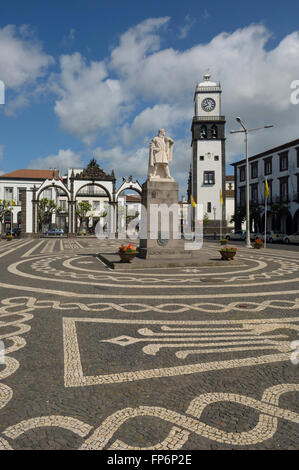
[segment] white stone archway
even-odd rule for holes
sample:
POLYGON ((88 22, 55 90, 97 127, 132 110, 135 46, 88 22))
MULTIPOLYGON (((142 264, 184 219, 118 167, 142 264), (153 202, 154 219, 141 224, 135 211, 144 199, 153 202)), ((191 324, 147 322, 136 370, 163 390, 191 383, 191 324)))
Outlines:
POLYGON ((124 177, 121 185, 116 192, 115 197, 116 214, 116 218, 115 222, 117 229, 117 234, 118 232, 122 233, 126 233, 126 226, 127 222, 126 221, 126 217, 123 223, 120 217, 119 210, 120 212, 119 202, 119 198, 122 193, 127 190, 135 191, 136 192, 141 196, 142 196, 142 188, 140 184, 137 180, 133 182, 133 178, 134 177, 130 176, 127 181, 124 177))
POLYGON ((68 217, 70 222, 70 208, 71 194, 65 184, 53 174, 52 179, 48 179, 44 181, 38 189, 33 188, 32 211, 33 234, 39 234, 38 223, 38 205, 41 195, 45 190, 50 189, 54 189, 61 190, 67 198, 68 202, 68 217))

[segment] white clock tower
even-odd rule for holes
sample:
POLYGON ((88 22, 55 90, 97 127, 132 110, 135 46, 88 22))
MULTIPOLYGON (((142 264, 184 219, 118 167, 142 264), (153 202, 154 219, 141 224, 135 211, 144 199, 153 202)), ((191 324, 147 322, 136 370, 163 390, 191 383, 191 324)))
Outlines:
POLYGON ((225 117, 221 115, 221 89, 220 84, 212 81, 210 74, 205 74, 203 82, 199 83, 196 88, 194 97, 195 107, 195 114, 193 118, 191 130, 192 132, 192 157, 191 170, 190 191, 196 203, 203 205, 203 214, 207 213, 212 222, 216 220, 218 225, 220 220, 225 221, 225 117), (220 190, 223 198, 223 203, 221 206, 220 197, 220 190))

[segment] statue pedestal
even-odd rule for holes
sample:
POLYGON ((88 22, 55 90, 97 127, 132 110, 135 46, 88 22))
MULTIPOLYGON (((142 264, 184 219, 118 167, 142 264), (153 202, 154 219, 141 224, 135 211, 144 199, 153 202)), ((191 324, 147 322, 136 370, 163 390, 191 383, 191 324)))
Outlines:
POLYGON ((146 231, 146 239, 140 239, 139 253, 139 257, 148 259, 153 258, 175 258, 183 256, 190 257, 192 253, 184 250, 184 246, 185 240, 175 238, 180 236, 180 217, 178 203, 179 184, 173 181, 164 179, 161 181, 146 181, 142 186, 142 205, 146 210, 146 214, 141 213, 141 227, 144 227, 145 221, 147 226, 146 231), (177 222, 174 229, 173 216, 171 212, 167 215, 168 219, 168 235, 163 234, 163 227, 161 223, 161 217, 156 213, 158 226, 158 239, 151 238, 155 231, 151 224, 153 224, 153 215, 150 211, 154 211, 153 205, 159 205, 163 204, 169 206, 176 203, 177 218, 177 222))

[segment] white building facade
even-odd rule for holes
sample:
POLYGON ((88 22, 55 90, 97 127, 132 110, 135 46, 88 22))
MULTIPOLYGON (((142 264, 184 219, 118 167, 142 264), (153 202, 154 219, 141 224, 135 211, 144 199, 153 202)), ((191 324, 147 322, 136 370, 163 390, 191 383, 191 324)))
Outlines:
MULTIPOLYGON (((4 220, 4 232, 16 227, 20 228, 21 224, 21 200, 23 191, 32 189, 34 187, 40 187, 45 180, 52 178, 53 170, 20 169, 0 176, 0 199, 10 202, 10 207, 11 211, 7 213, 7 215, 4 220)), ((57 201, 57 195, 55 189, 49 188, 44 193, 44 197, 48 198, 57 201)))
MULTIPOLYGON (((269 196, 267 200, 267 230, 280 230, 285 233, 290 234, 299 230, 299 139, 294 140, 256 155, 249 158, 249 178, 250 190, 249 195, 251 211, 254 207, 256 216, 252 215, 253 222, 251 229, 259 231, 264 230, 265 186, 265 180, 267 179, 269 187, 269 196)), ((246 198, 246 171, 245 160, 233 163, 235 174, 235 182, 236 186, 235 197, 235 205, 236 209, 245 206, 246 198)))
POLYGON ((191 182, 191 187, 190 191, 196 203, 203 205, 203 212, 207 214, 209 218, 219 221, 226 221, 225 202, 225 117, 221 115, 221 86, 215 82, 211 81, 211 77, 208 74, 204 76, 204 81, 198 84, 196 88, 194 97, 195 107, 195 114, 193 118, 191 130, 192 132, 192 141, 191 182), (220 196, 221 191, 223 199, 223 203, 221 205, 220 196))

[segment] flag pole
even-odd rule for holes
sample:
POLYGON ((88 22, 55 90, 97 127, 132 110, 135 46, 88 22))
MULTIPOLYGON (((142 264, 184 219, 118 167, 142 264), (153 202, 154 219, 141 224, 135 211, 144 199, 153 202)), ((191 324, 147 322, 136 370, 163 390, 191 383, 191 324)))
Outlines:
POLYGON ((265 226, 264 241, 264 246, 266 249, 266 239, 267 223, 267 198, 265 198, 265 226))
POLYGON ((223 209, 223 199, 222 190, 220 187, 220 241, 222 238, 222 225, 223 209))
POLYGON ((222 238, 222 212, 221 210, 220 219, 220 241, 222 238))
POLYGON ((268 193, 269 189, 267 180, 266 178, 265 185, 265 219, 264 236, 264 248, 266 248, 267 240, 266 241, 267 224, 267 199, 269 194, 268 193))

